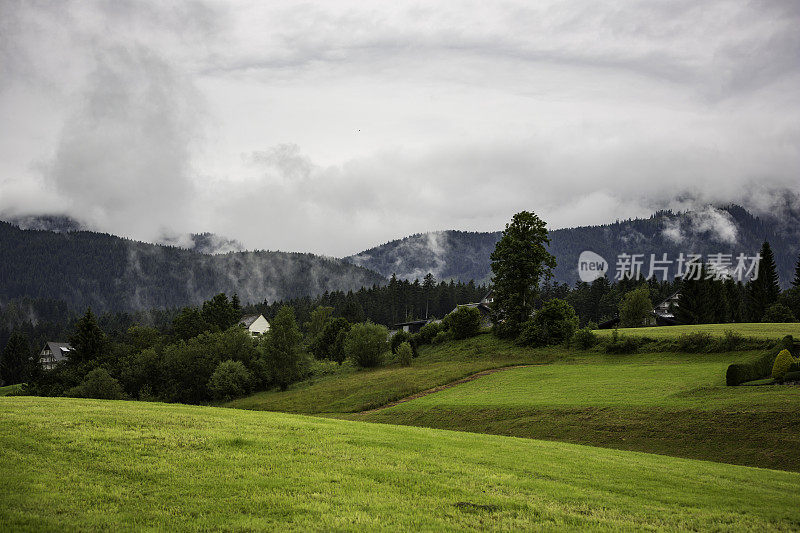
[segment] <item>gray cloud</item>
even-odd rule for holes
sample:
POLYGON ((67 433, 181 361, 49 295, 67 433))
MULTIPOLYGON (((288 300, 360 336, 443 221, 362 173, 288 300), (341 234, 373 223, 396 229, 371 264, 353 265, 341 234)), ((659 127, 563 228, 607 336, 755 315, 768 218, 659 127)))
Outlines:
POLYGON ((180 242, 188 232, 210 231, 238 239, 250 248, 303 250, 345 256, 380 242, 418 232, 443 229, 496 230, 520 209, 533 209, 555 227, 604 222, 667 207, 683 209, 705 202, 737 202, 758 210, 774 210, 781 200, 776 191, 800 192, 800 51, 800 10, 790 2, 676 2, 454 3, 439 5, 398 2, 380 4, 311 2, 238 4, 107 1, 50 3, 0 2, 0 119, 8 126, 0 138, 0 213, 65 212, 101 229, 143 239, 180 242))

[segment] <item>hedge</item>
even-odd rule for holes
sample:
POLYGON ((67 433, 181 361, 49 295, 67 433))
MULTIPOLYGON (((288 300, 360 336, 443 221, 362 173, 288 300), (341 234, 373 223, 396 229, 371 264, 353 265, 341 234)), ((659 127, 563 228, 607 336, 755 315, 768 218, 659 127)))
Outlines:
POLYGON ((777 343, 777 345, 757 358, 747 363, 735 363, 728 366, 726 373, 726 384, 729 386, 735 386, 745 382, 761 379, 771 376, 773 365, 778 353, 783 349, 791 350, 793 346, 793 336, 787 335, 777 343))

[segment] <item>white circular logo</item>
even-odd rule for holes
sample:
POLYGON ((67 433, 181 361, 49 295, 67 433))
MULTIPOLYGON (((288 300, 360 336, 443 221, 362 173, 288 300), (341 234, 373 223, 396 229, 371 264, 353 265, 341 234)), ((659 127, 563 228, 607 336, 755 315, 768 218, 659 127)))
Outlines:
POLYGON ((578 260, 578 272, 580 280, 587 283, 590 283, 599 278, 605 275, 608 269, 608 263, 603 257, 591 251, 586 250, 581 253, 578 260))

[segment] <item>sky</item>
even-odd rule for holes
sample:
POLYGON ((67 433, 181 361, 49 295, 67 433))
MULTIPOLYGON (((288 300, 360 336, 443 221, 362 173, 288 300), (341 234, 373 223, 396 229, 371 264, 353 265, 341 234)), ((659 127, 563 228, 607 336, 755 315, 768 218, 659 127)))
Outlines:
POLYGON ((190 232, 212 232, 239 240, 249 249, 296 250, 342 257, 413 233, 449 229, 495 232, 522 209, 535 212, 553 228, 603 223, 699 202, 738 203, 757 211, 773 209, 776 191, 800 191, 800 3, 787 1, 505 2, 452 1, 442 2, 213 2, 0 0, 0 215, 69 214, 92 228, 148 241, 178 240, 190 232))

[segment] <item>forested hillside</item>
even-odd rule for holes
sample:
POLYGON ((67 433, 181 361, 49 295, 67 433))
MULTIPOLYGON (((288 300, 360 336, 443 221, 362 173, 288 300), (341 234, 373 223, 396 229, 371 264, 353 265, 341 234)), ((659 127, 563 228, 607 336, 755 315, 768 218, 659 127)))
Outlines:
MULTIPOLYGON (((770 241, 774 253, 781 285, 786 288, 793 277, 795 261, 800 250, 800 216, 789 208, 785 210, 782 217, 758 218, 739 206, 719 208, 709 206, 704 209, 681 213, 661 211, 648 218, 619 221, 610 224, 554 230, 550 232, 550 251, 556 257, 558 265, 554 271, 556 281, 573 285, 578 278, 576 266, 581 251, 592 250, 610 262, 610 277, 613 277, 617 254, 623 253, 651 255, 667 253, 669 259, 676 259, 679 253, 709 253, 756 254, 764 240, 770 241)), ((439 279, 457 279, 465 281, 487 282, 491 277, 489 257, 502 232, 478 232, 444 231, 416 235, 384 244, 347 258, 351 262, 377 271, 386 276, 396 273, 398 277, 412 280, 431 271, 439 279)))
POLYGON ((380 274, 339 260, 320 257, 312 254, 260 251, 208 255, 170 246, 148 244, 106 234, 83 231, 55 232, 23 229, 8 223, 0 223, 0 301, 22 297, 62 300, 75 310, 91 306, 99 311, 112 310, 124 311, 182 306, 199 303, 220 292, 238 293, 242 302, 285 299, 337 290, 348 291, 387 282, 380 274))

